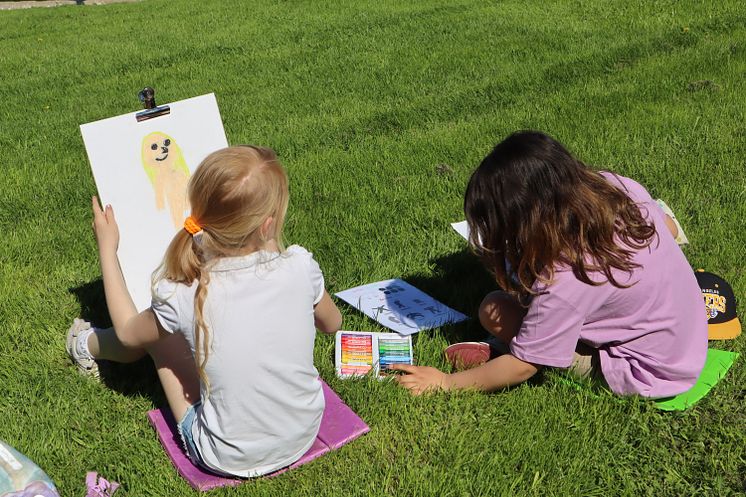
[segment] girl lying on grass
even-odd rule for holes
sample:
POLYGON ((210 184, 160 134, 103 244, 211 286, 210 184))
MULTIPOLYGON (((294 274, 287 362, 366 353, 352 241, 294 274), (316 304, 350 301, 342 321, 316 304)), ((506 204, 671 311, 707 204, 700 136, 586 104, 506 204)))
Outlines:
POLYGON ((261 147, 241 146, 215 151, 200 164, 189 181, 188 194, 192 212, 168 248, 154 288, 152 307, 138 314, 125 285, 117 260, 118 230, 110 205, 104 212, 93 197, 94 223, 108 308, 115 328, 100 331, 77 319, 68 335, 68 351, 81 370, 93 372, 96 358, 128 363, 150 353, 188 454, 194 463, 219 474, 248 477, 269 473, 295 462, 311 447, 317 435, 324 407, 324 395, 312 358, 316 327, 331 334, 341 326, 341 315, 325 289, 321 271, 310 253, 297 245, 282 250, 281 235, 288 202, 288 179, 273 151, 261 147))
POLYGON ((707 346, 707 321, 697 280, 672 235, 675 226, 641 185, 626 177, 590 170, 550 136, 536 132, 518 132, 499 143, 474 172, 467 187, 464 206, 470 232, 470 244, 503 290, 487 295, 479 309, 480 323, 510 351, 497 357, 488 343, 458 343, 446 349, 446 356, 457 369, 471 368, 448 375, 432 367, 395 366, 406 374, 398 377, 400 384, 417 394, 432 389, 475 389, 491 391, 522 383, 546 366, 571 369, 577 375, 597 379, 617 394, 661 398, 684 392, 693 386, 704 364, 707 346))

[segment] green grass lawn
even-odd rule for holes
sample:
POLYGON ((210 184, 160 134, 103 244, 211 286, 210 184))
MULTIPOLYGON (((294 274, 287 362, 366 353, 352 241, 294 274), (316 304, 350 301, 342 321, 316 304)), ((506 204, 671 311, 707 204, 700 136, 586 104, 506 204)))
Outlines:
MULTIPOLYGON (((260 143, 275 148, 289 172, 292 193, 286 238, 315 252, 331 291, 399 276, 472 317, 482 296, 495 286, 448 224, 463 219, 462 196, 469 174, 493 145, 514 129, 533 128, 549 132, 587 163, 636 178, 674 209, 692 243, 684 250, 693 267, 704 267, 729 279, 741 300, 745 296, 746 200, 744 98, 746 94, 746 12, 740 2, 586 0, 542 2, 423 1, 277 2, 150 0, 142 3, 0 12, 0 419, 0 437, 36 461, 57 483, 63 496, 81 495, 87 469, 123 483, 123 496, 194 494, 176 474, 146 420, 146 411, 165 402, 150 364, 113 367, 102 385, 78 376, 66 357, 63 336, 72 319, 82 314, 104 323, 106 315, 89 209, 94 187, 78 125, 138 109, 137 90, 152 84, 161 104, 215 91, 230 144, 260 143)), ((333 337, 318 336, 315 361, 322 376, 372 428, 368 435, 306 466, 279 477, 212 492, 221 495, 732 495, 746 491, 746 370, 741 359, 715 390, 687 413, 662 413, 645 401, 578 392, 551 371, 508 392, 443 394, 414 398, 389 382, 337 380, 333 373, 333 337)), ((420 364, 444 367, 441 351, 449 342, 482 337, 477 321, 417 334, 416 356, 420 364)), ((343 305, 346 329, 381 330, 375 323, 343 305)), ((711 345, 745 353, 746 338, 711 345)))

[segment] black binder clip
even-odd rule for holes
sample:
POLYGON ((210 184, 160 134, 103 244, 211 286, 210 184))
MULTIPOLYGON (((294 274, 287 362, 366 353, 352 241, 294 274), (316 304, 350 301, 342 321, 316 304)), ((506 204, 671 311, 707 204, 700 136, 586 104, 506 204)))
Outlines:
POLYGON ((150 87, 146 87, 138 93, 138 96, 143 105, 146 110, 136 113, 136 120, 139 122, 164 115, 170 114, 170 107, 166 105, 158 107, 155 101, 155 90, 150 87))

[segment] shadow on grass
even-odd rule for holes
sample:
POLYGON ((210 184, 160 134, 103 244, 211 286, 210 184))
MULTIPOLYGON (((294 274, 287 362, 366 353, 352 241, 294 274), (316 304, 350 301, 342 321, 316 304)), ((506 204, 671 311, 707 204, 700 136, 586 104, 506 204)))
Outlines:
POLYGON ((403 275, 402 279, 448 306, 466 315, 470 319, 462 322, 443 326, 441 330, 445 338, 451 343, 484 339, 487 333, 481 326, 477 318, 477 313, 482 299, 490 292, 498 289, 496 283, 477 258, 467 250, 444 255, 431 260, 432 274, 426 276, 419 274, 403 275))
MULTIPOLYGON (((136 397, 140 396, 149 398, 155 406, 166 405, 166 399, 162 389, 152 361, 147 354, 144 358, 133 363, 124 364, 107 361, 100 361, 99 366, 101 381, 108 387, 124 395, 136 397)), ((70 289, 69 292, 75 295, 80 305, 80 317, 90 322, 97 327, 105 328, 111 326, 111 321, 105 299, 105 294, 101 278, 70 289)))
MULTIPOLYGON (((477 317, 480 304, 488 293, 500 289, 494 279, 483 266, 476 256, 466 249, 430 260, 432 275, 426 276, 419 274, 404 275, 402 279, 448 306, 466 315, 469 319, 463 322, 443 326, 440 331, 449 343, 483 340, 490 335, 481 325, 477 317)), ((527 382, 536 385, 543 383, 544 375, 540 372, 527 382)), ((414 335, 415 340, 419 333, 414 335)))

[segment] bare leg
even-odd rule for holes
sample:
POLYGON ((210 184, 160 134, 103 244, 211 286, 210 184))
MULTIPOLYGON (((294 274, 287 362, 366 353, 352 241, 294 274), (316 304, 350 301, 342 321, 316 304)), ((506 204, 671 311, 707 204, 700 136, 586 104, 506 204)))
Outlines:
POLYGON ((526 310, 518 303, 514 297, 502 291, 494 291, 487 295, 482 302, 479 309, 479 316, 480 322, 485 329, 504 343, 508 344, 517 333, 526 314, 526 310))
POLYGON ((186 340, 182 334, 161 332, 159 340, 146 348, 130 347, 123 344, 116 335, 114 328, 96 329, 88 336, 88 348, 91 355, 96 359, 103 359, 123 363, 133 362, 140 359, 148 353, 152 357, 169 404, 176 419, 179 420, 185 415, 186 409, 200 399, 200 388, 199 379, 191 350, 186 340))
POLYGON ((499 340, 499 344, 491 344, 467 342, 450 345, 444 351, 446 359, 456 370, 463 370, 473 368, 493 359, 499 355, 509 352, 508 345, 519 330, 526 311, 514 298, 505 292, 495 291, 487 295, 482 302, 479 309, 479 317, 482 327, 499 340))
POLYGON ((593 349, 581 343, 578 343, 575 350, 573 362, 568 371, 572 375, 580 379, 590 378, 592 375, 595 363, 593 349))
POLYGON ((664 218, 666 226, 673 236, 675 239, 678 235, 678 227, 677 227, 675 222, 674 221, 670 216, 666 214, 664 218))
POLYGON ((568 370, 569 374, 580 380, 587 380, 597 384, 605 388, 609 388, 601 370, 598 350, 579 342, 576 347, 573 362, 568 370))
POLYGON ((170 407, 177 422, 181 420, 189 407, 200 399, 200 384, 195 362, 190 348, 184 336, 179 333, 169 334, 164 332, 159 340, 147 348, 155 364, 157 372, 170 407))

